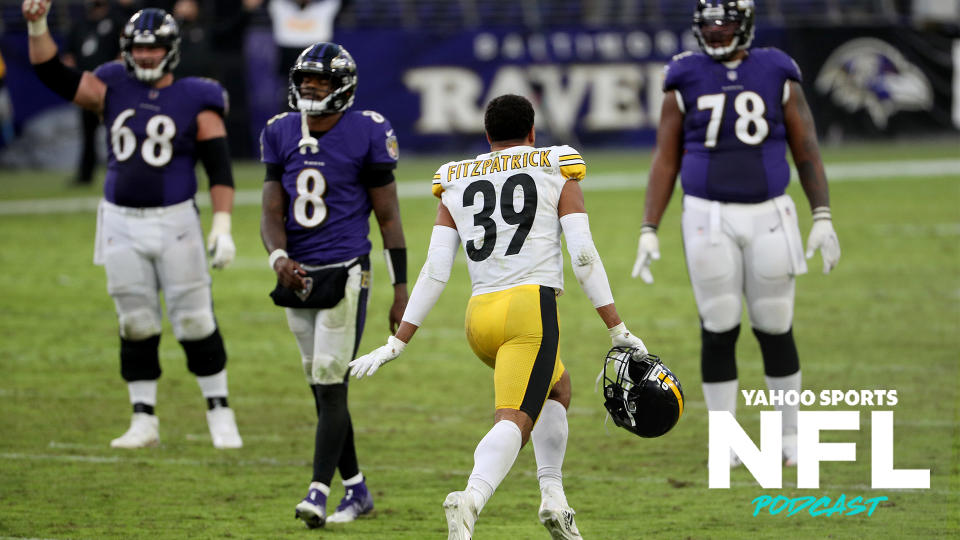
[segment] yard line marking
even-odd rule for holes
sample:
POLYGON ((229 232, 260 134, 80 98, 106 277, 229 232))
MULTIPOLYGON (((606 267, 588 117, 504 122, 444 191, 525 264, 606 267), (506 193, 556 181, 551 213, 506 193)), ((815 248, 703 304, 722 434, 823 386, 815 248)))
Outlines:
MULTIPOLYGON (((936 176, 948 176, 959 180, 960 159, 933 159, 929 160, 911 160, 856 162, 826 165, 827 181, 869 181, 903 176, 913 178, 936 176)), ((31 199, 8 201, 0 201, 0 216, 39 214, 52 214, 76 212, 94 212, 101 197, 76 197, 71 198, 31 199)), ((648 170, 642 169, 633 174, 613 173, 588 175, 582 186, 585 191, 602 191, 644 188, 647 182, 648 170)), ((404 181, 397 184, 399 198, 432 198, 428 182, 404 181)), ((261 204, 261 192, 257 190, 238 190, 235 195, 234 206, 255 206, 261 204)), ((200 207, 209 208, 209 193, 197 193, 197 203, 200 207)), ((794 170, 791 178, 796 181, 796 175, 794 170)))
MULTIPOLYGON (((262 458, 250 460, 211 459, 167 458, 148 457, 141 454, 134 456, 102 456, 75 454, 71 455, 47 454, 0 453, 0 459, 16 461, 61 461, 100 464, 133 463, 147 463, 157 465, 185 465, 205 467, 223 465, 234 467, 302 467, 310 465, 309 460, 280 460, 272 458, 262 458)), ((619 474, 613 474, 609 476, 592 474, 581 475, 565 471, 565 477, 574 478, 583 481, 608 483, 651 484, 665 484, 664 478, 647 475, 629 478, 619 474)), ((365 465, 365 469, 389 472, 415 472, 426 475, 464 476, 470 474, 470 470, 445 470, 428 467, 365 465)), ((857 490, 866 491, 873 488, 865 484, 840 484, 822 487, 823 490, 857 490)), ((945 495, 956 494, 958 490, 946 489, 918 489, 914 490, 899 490, 905 492, 919 492, 945 495)), ((754 482, 731 482, 732 487, 761 487, 754 482)), ((533 478, 536 473, 531 470, 518 470, 513 473, 533 478)), ((795 483, 784 482, 784 489, 795 487, 795 483)))

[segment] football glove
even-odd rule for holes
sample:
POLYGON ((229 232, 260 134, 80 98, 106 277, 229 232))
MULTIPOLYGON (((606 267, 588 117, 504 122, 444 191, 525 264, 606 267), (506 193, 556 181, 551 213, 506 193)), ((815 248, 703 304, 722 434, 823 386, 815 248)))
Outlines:
POLYGON ((236 248, 231 235, 231 217, 230 213, 221 211, 213 213, 211 229, 207 241, 207 247, 211 260, 211 265, 215 268, 221 269, 233 262, 236 254, 236 248))
POLYGON ((651 261, 660 259, 659 244, 655 226, 650 225, 643 225, 641 229, 638 245, 637 257, 632 270, 631 277, 635 278, 639 276, 645 283, 653 283, 653 277, 650 269, 651 261))
POLYGON ((828 274, 838 263, 841 253, 838 238, 832 225, 831 212, 829 207, 822 206, 813 209, 813 223, 808 237, 806 255, 807 260, 812 258, 816 250, 820 250, 823 263, 823 273, 828 274))
POLYGON ((645 355, 648 351, 641 339, 627 330, 625 323, 622 322, 618 325, 608 329, 608 332, 614 347, 620 347, 635 348, 641 350, 645 355))
POLYGON ((351 361, 348 365, 350 368, 350 375, 355 376, 359 379, 363 377, 372 375, 384 364, 396 358, 401 354, 407 344, 392 335, 387 339, 387 344, 376 349, 370 353, 351 361))

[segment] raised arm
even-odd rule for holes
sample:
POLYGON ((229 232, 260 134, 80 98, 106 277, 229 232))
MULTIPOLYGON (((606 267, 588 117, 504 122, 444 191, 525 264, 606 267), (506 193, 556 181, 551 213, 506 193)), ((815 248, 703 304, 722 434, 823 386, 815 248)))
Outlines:
POLYGON ((22 4, 22 13, 27 22, 28 34, 28 52, 30 61, 38 77, 46 86, 65 99, 71 101, 84 108, 98 113, 102 112, 107 87, 97 76, 90 72, 82 72, 64 65, 58 55, 58 49, 48 29, 47 17, 51 4, 50 0, 24 0, 22 4))

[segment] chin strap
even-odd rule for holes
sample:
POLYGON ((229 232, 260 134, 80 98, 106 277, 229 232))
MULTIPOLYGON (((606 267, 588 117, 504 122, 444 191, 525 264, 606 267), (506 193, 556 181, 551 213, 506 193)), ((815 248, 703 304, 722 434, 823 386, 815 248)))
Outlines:
POLYGON ((308 114, 305 109, 301 109, 301 129, 302 137, 298 143, 300 153, 305 155, 309 152, 315 154, 319 152, 319 145, 318 140, 310 135, 308 124, 308 114))

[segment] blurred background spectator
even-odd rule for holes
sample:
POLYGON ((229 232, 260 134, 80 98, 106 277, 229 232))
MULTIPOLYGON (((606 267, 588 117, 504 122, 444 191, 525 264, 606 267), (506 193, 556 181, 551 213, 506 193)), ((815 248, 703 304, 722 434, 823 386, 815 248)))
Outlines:
POLYGON ((329 42, 334 40, 335 19, 343 6, 342 0, 270 0, 268 9, 272 25, 273 37, 278 49, 277 72, 282 81, 279 100, 280 106, 279 111, 287 110, 286 83, 288 72, 302 51, 307 47, 319 42, 329 42))
POLYGON ((209 52, 209 30, 202 16, 199 3, 195 0, 177 0, 173 8, 172 14, 180 27, 181 35, 181 58, 175 74, 179 77, 196 76, 214 78, 213 60, 209 52))

